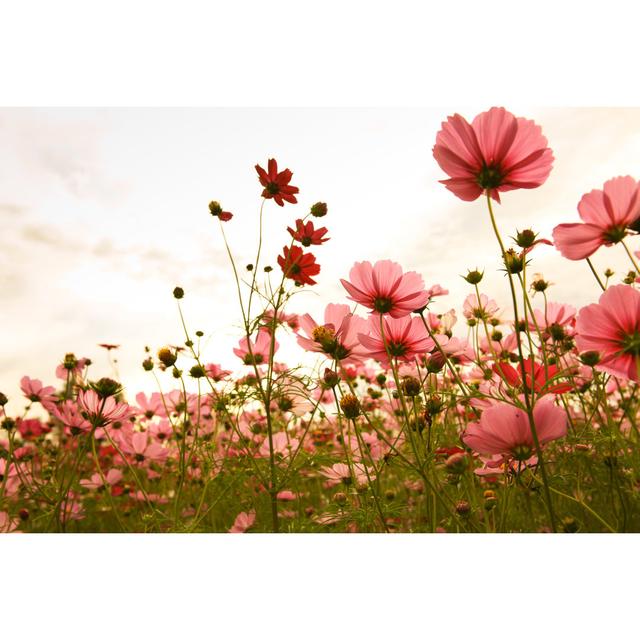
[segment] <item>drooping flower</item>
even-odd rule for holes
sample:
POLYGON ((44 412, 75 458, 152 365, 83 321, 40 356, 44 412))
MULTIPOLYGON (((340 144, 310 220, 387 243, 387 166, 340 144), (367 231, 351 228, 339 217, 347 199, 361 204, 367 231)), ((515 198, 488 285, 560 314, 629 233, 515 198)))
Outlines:
POLYGON ((231 371, 223 369, 220 365, 214 363, 210 363, 205 366, 205 370, 207 377, 211 379, 216 382, 219 382, 227 377, 231 374, 231 371))
POLYGON ((589 257, 602 245, 608 246, 620 242, 627 234, 627 230, 640 216, 640 183, 629 176, 613 178, 605 182, 602 190, 596 189, 584 195, 577 206, 582 223, 561 224, 555 227, 553 234, 555 245, 564 257, 573 260, 579 260, 589 257))
POLYGON ((297 335, 297 342, 306 350, 325 354, 344 364, 354 364, 361 361, 367 357, 366 351, 362 346, 358 338, 358 333, 366 333, 368 326, 366 320, 352 313, 348 305, 329 303, 325 309, 324 317, 325 325, 318 325, 309 314, 305 314, 299 318, 301 330, 307 335, 297 335))
MULTIPOLYGON (((248 341, 246 336, 239 341, 239 347, 233 349, 233 353, 237 356, 247 365, 260 364, 264 364, 268 362, 269 358, 271 339, 270 333, 266 329, 262 328, 258 331, 257 337, 255 341, 248 341)), ((278 351, 279 345, 277 341, 274 341, 274 354, 278 351)))
POLYGON ((640 292, 629 285, 617 285, 609 287, 601 296, 598 303, 589 305, 580 310, 576 323, 576 345, 580 352, 595 351, 600 353, 600 361, 595 368, 638 382, 640 379, 638 369, 640 365, 640 292))
MULTIPOLYGON (((472 449, 483 454, 501 454, 525 461, 535 454, 535 444, 532 434, 528 415, 524 410, 505 403, 499 403, 484 410, 479 422, 469 423, 462 438, 463 442, 472 449)), ((556 406, 551 397, 547 396, 536 403, 533 410, 533 417, 540 445, 565 436, 567 432, 567 416, 564 410, 556 406)))
POLYGON ((258 165, 255 166, 261 184, 264 188, 262 196, 267 199, 273 198, 279 206, 284 206, 284 201, 295 204, 297 200, 294 194, 298 193, 299 189, 289 184, 293 174, 288 168, 278 173, 277 161, 273 158, 268 160, 268 172, 258 165))
POLYGON ((306 284, 313 285, 317 282, 311 278, 320 272, 320 265, 316 263, 314 254, 308 253, 304 253, 300 247, 294 245, 290 247, 283 247, 283 256, 278 256, 277 261, 283 272, 286 277, 292 279, 299 284, 306 284))
POLYGON ((368 356, 377 360, 384 365, 388 365, 390 358, 405 362, 410 362, 418 356, 424 355, 435 347, 435 343, 429 336, 421 319, 417 317, 387 318, 382 318, 382 328, 379 316, 373 315, 369 317, 369 334, 359 333, 358 337, 362 346, 368 351, 368 356))
POLYGON ((366 307, 375 313, 388 314, 394 318, 401 318, 425 306, 430 298, 425 290, 423 278, 415 271, 403 273, 401 265, 390 260, 377 261, 374 265, 367 261, 355 263, 349 274, 350 280, 341 279, 342 284, 349 294, 348 298, 366 307))
POLYGON ((549 302, 544 310, 538 309, 534 310, 533 318, 529 323, 529 327, 532 331, 536 330, 536 326, 541 331, 543 340, 548 340, 559 341, 574 334, 576 310, 573 306, 566 304, 553 302, 549 302))
POLYGON ((319 245, 330 239, 324 237, 328 231, 326 227, 315 228, 312 221, 309 221, 305 223, 300 219, 296 219, 296 228, 295 230, 287 226, 287 230, 294 240, 301 243, 303 246, 308 247, 312 245, 319 245))
POLYGON ((79 484, 85 488, 90 489, 98 489, 104 487, 103 476, 106 484, 111 486, 120 482, 123 478, 123 474, 121 470, 115 468, 111 468, 101 476, 100 473, 95 473, 88 479, 82 479, 79 484))
POLYGON ((353 473, 353 478, 349 465, 342 463, 337 463, 329 467, 322 467, 319 472, 327 478, 327 486, 334 486, 341 483, 350 484, 355 480, 356 485, 361 486, 366 486, 370 479, 374 480, 375 476, 374 472, 369 470, 362 464, 357 463, 352 465, 353 473))
POLYGON ((500 202, 499 193, 520 188, 529 189, 537 187, 544 183, 549 176, 554 158, 540 127, 530 120, 518 118, 503 108, 494 107, 475 117, 470 125, 459 113, 449 117, 437 135, 432 154, 449 179, 440 181, 461 200, 473 201, 487 191, 493 199, 500 202))

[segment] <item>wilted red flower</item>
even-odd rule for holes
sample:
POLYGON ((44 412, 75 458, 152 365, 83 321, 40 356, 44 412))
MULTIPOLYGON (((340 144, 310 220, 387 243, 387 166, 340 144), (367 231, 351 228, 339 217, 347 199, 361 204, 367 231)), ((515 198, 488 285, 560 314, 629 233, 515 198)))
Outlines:
POLYGON ((273 158, 268 160, 268 172, 258 165, 255 166, 260 182, 264 188, 262 196, 267 199, 273 198, 279 206, 284 206, 284 201, 295 204, 297 200, 295 196, 300 190, 296 187, 289 185, 293 174, 288 168, 278 173, 277 161, 273 158))
POLYGON ((300 284, 308 284, 313 285, 317 282, 310 277, 316 275, 320 272, 320 265, 316 263, 314 254, 308 253, 304 253, 300 247, 294 246, 290 248, 285 246, 283 249, 283 256, 278 256, 277 261, 286 277, 291 279, 300 284))
POLYGON ((296 227, 295 232, 291 227, 287 227, 288 232, 290 233, 294 240, 300 242, 303 246, 307 247, 311 245, 319 245, 325 242, 329 239, 323 237, 328 231, 326 227, 322 227, 315 229, 312 220, 305 223, 299 218, 296 222, 296 227))
POLYGON ((465 202, 475 200, 487 191, 495 201, 500 201, 499 192, 522 188, 536 188, 545 182, 552 168, 553 155, 539 126, 529 119, 517 118, 503 108, 494 107, 480 114, 470 124, 459 113, 449 117, 437 135, 433 155, 440 166, 451 178, 440 182, 465 202))

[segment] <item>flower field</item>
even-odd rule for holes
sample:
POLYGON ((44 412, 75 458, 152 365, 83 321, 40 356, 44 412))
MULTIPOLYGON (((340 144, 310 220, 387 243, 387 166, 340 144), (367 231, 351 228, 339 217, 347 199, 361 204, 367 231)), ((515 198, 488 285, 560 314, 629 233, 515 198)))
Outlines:
MULTIPOLYGON (((640 246, 633 246, 640 229, 640 182, 632 176, 614 176, 576 199, 576 216, 559 221, 550 238, 540 237, 535 228, 515 229, 508 226, 509 191, 543 189, 554 163, 553 151, 539 124, 495 106, 469 121, 458 113, 445 119, 434 141, 433 156, 444 177, 433 189, 448 189, 452 198, 483 201, 502 266, 505 307, 484 286, 480 268, 462 274, 469 292, 463 300, 449 300, 446 282, 435 283, 397 262, 393 255, 372 263, 363 248, 341 280, 344 296, 327 304, 322 318, 290 311, 290 300, 319 284, 331 232, 331 204, 304 201, 291 170, 272 158, 255 168, 257 218, 214 200, 202 208, 224 243, 229 261, 229 300, 235 300, 241 330, 234 350, 237 366, 230 371, 203 356, 202 333, 189 325, 189 292, 178 286, 172 291, 184 342, 150 346, 141 365, 158 390, 147 394, 123 386, 119 379, 93 376, 91 360, 69 352, 51 366, 51 379, 42 381, 26 375, 20 380, 21 398, 0 394, 0 532, 231 532, 369 533, 640 532, 640 393, 640 246), (566 260, 581 261, 592 278, 594 302, 579 309, 554 297, 536 248, 551 244, 566 260), (239 265, 224 230, 237 223, 255 229, 255 260, 239 265), (627 273, 599 272, 590 257, 606 251, 619 252, 629 261, 627 273), (265 255, 262 229, 282 225, 283 247, 277 255, 265 255), (296 340, 301 360, 284 362, 279 356, 280 341, 287 336, 296 340)), ((101 344, 111 357, 119 345, 101 344)), ((366 226, 358 247, 366 247, 366 226)))

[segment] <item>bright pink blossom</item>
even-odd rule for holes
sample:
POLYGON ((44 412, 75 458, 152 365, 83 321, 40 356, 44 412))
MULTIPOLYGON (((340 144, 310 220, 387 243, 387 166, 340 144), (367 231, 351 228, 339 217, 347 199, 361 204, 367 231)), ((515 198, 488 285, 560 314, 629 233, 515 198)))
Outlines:
POLYGON ((421 318, 407 316, 400 318, 383 318, 382 327, 379 316, 372 315, 369 319, 369 334, 360 333, 358 337, 363 347, 367 350, 369 356, 388 366, 390 357, 401 361, 408 362, 430 351, 435 347, 435 343, 428 335, 421 318))
MULTIPOLYGON (((500 403, 484 410, 479 423, 469 423, 462 438, 463 442, 472 449, 482 454, 503 454, 523 461, 529 459, 535 452, 535 445, 527 413, 521 409, 508 404, 500 403)), ((533 410, 533 417, 540 445, 565 436, 567 432, 567 416, 564 410, 556 406, 550 396, 538 400, 533 410)))
POLYGON ((627 228, 640 217, 640 183, 629 176, 613 178, 604 183, 603 190, 597 189, 584 195, 578 205, 578 211, 583 223, 561 224, 555 227, 553 234, 555 245, 564 257, 573 260, 579 260, 589 257, 601 246, 614 244, 621 241, 627 234, 627 228))
MULTIPOLYGON (((233 353, 241 359, 246 365, 261 364, 265 364, 269 361, 269 357, 271 341, 271 336, 268 330, 261 328, 258 332, 257 337, 255 341, 248 341, 246 336, 240 340, 238 348, 233 348, 233 353)), ((279 346, 278 342, 274 340, 274 354, 278 350, 279 346)))
POLYGON ((318 325, 309 314, 302 315, 299 319, 301 329, 306 335, 297 335, 298 344, 308 351, 323 353, 345 364, 354 364, 367 357, 366 351, 362 346, 358 338, 358 333, 366 333, 368 328, 367 320, 352 313, 348 305, 329 303, 325 309, 323 325, 318 325))
POLYGON ((627 379, 639 382, 640 352, 640 292, 629 285, 616 285, 610 287, 601 295, 598 303, 589 305, 580 310, 576 324, 576 344, 579 351, 597 351, 602 356, 597 368, 627 379))
POLYGON ((415 272, 403 273, 402 268, 399 264, 389 260, 377 261, 373 266, 369 261, 355 263, 349 274, 350 281, 341 279, 342 284, 349 294, 349 299, 361 304, 375 313, 388 314, 394 318, 401 318, 425 306, 430 298, 429 294, 425 291, 424 282, 421 276, 415 272))
POLYGON ((48 409, 54 404, 57 399, 55 393, 56 389, 52 386, 43 386, 43 384, 40 380, 32 379, 27 376, 21 377, 20 387, 25 396, 32 402, 39 402, 48 409))
POLYGON ((522 188, 529 189, 537 187, 545 182, 552 168, 553 154, 541 132, 541 128, 532 121, 522 118, 517 118, 503 108, 494 107, 478 115, 470 125, 459 113, 449 117, 437 135, 432 154, 449 179, 440 181, 461 200, 473 201, 486 192, 499 203, 499 192, 522 188))

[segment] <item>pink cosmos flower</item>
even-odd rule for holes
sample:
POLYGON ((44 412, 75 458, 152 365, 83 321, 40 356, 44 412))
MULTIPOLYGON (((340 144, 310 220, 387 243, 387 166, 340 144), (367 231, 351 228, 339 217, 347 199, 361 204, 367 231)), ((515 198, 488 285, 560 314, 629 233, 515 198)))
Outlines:
POLYGON ((349 299, 361 304, 376 313, 388 314, 395 318, 401 318, 426 305, 429 300, 429 294, 425 291, 424 282, 421 276, 415 272, 408 272, 403 274, 402 267, 397 263, 387 260, 377 261, 373 266, 368 261, 355 263, 349 274, 350 281, 341 279, 342 284, 349 294, 349 299))
MULTIPOLYGON (((328 479, 327 486, 334 486, 341 483, 349 484, 355 479, 356 484, 360 486, 366 486, 369 481, 367 475, 367 471, 362 464, 353 464, 354 479, 352 478, 350 469, 348 465, 343 463, 337 463, 329 467, 322 467, 319 472, 328 479)), ((369 478, 373 479, 376 475, 372 472, 369 472, 369 478)))
POLYGON ((573 260, 580 260, 591 256, 600 246, 618 243, 627 235, 627 228, 640 217, 640 183, 629 176, 613 178, 604 183, 603 190, 596 189, 584 195, 578 205, 578 211, 583 223, 560 224, 554 228, 553 235, 555 245, 564 257, 573 260))
MULTIPOLYGON (((101 475, 98 473, 94 473, 90 479, 84 479, 80 480, 80 485, 88 489, 98 489, 103 487, 103 481, 101 475)), ((112 468, 107 471, 104 475, 104 479, 109 486, 115 485, 121 481, 123 477, 122 471, 118 469, 112 468)))
POLYGON ((123 438, 120 445, 123 452, 131 455, 137 463, 143 463, 147 461, 163 462, 167 458, 169 451, 156 442, 150 442, 147 432, 133 432, 129 438, 123 438))
MULTIPOLYGON (((248 342, 247 337, 243 337, 239 342, 238 348, 233 348, 233 353, 241 359, 246 365, 259 364, 265 364, 269 361, 269 356, 271 340, 271 336, 268 330, 261 328, 258 332, 255 342, 248 342)), ((274 347, 274 355, 279 347, 279 343, 275 340, 274 347)))
POLYGON ((23 419, 19 418, 16 422, 16 426, 23 439, 36 438, 51 431, 51 427, 47 424, 38 419, 23 419))
POLYGON ((98 393, 91 389, 79 392, 77 401, 79 406, 87 413, 89 421, 100 426, 117 421, 123 421, 135 415, 135 410, 124 403, 120 403, 112 396, 101 398, 98 393))
POLYGON ((358 337, 358 333, 366 333, 368 329, 367 321, 363 318, 352 313, 348 305, 331 303, 326 306, 324 316, 324 325, 318 325, 309 314, 305 314, 299 318, 300 327, 306 335, 297 335, 297 343, 308 351, 323 353, 344 364, 354 364, 366 358, 367 354, 361 345, 358 337))
POLYGON ((358 337, 362 346, 368 351, 368 356, 373 358, 385 365, 389 365, 389 357, 395 358, 401 361, 408 362, 412 360, 417 356, 422 355, 430 351, 435 347, 435 343, 429 336, 421 319, 417 317, 384 318, 381 329, 380 316, 371 316, 369 320, 369 334, 359 333, 358 337))
POLYGON ((459 113, 449 117, 437 135, 433 153, 435 159, 450 179, 439 181, 462 200, 473 201, 487 191, 495 201, 500 201, 499 192, 522 188, 529 189, 537 187, 544 183, 549 176, 554 158, 540 127, 530 120, 516 117, 503 108, 494 107, 478 115, 470 125, 459 113))
POLYGON ((92 427, 91 423, 82 415, 80 409, 72 400, 67 400, 57 406, 53 407, 51 412, 64 426, 69 428, 73 434, 90 431, 92 427))
POLYGON ((601 295, 598 303, 589 305, 580 310, 576 324, 576 343, 579 351, 598 351, 602 358, 596 368, 630 380, 639 381, 640 353, 640 292, 628 285, 616 285, 610 287, 601 295))
MULTIPOLYGON (((278 432, 273 434, 272 438, 274 454, 283 458, 287 458, 298 448, 299 440, 295 438, 288 437, 286 433, 282 432, 278 432)), ((269 442, 267 437, 262 444, 259 451, 259 455, 263 457, 269 457, 269 442)))
POLYGON ((466 319, 488 319, 496 315, 499 309, 499 308, 495 300, 488 298, 488 296, 484 294, 480 294, 480 301, 475 294, 469 294, 465 299, 463 306, 463 314, 466 319))
POLYGON ((216 382, 219 382, 231 374, 231 371, 225 370, 218 364, 211 363, 204 366, 207 376, 216 382))
MULTIPOLYGON (((501 402, 484 410, 479 423, 469 423, 462 438, 463 442, 472 449, 483 454, 500 454, 511 456, 517 460, 528 460, 535 452, 535 445, 531 432, 529 419, 525 410, 501 402)), ((545 397, 537 402, 533 410, 533 416, 540 445, 565 436, 567 432, 567 416, 564 410, 556 406, 550 397, 545 397)))
POLYGON ((164 406, 161 394, 157 392, 152 393, 148 398, 142 391, 136 395, 136 401, 141 414, 150 419, 157 415, 163 415, 165 412, 164 406))
POLYGON ((574 329, 575 325, 576 309, 571 305, 553 302, 549 302, 544 310, 534 309, 534 315, 535 323, 532 319, 529 324, 530 330, 535 331, 537 326, 545 340, 551 339, 558 341, 575 333, 574 329))
POLYGON ((232 526, 228 531, 228 533, 245 533, 255 522, 256 516, 256 512, 252 510, 253 511, 247 512, 243 512, 239 513, 234 522, 232 526))
POLYGON ((32 379, 27 376, 21 377, 20 387, 25 396, 32 402, 40 402, 45 408, 49 409, 51 405, 55 404, 57 398, 55 394, 56 389, 52 386, 48 386, 44 387, 42 382, 36 379, 32 379))

